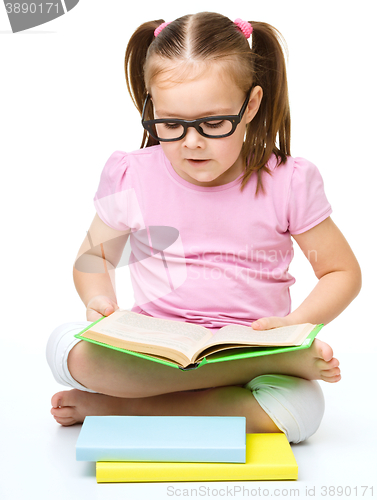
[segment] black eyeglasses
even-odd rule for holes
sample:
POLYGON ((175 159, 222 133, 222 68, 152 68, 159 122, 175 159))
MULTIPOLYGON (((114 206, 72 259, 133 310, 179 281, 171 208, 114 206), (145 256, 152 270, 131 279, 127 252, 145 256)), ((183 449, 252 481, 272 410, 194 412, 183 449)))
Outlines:
POLYGON ((145 120, 147 105, 150 99, 150 94, 148 94, 145 100, 142 113, 142 124, 152 137, 159 141, 166 142, 178 141, 184 138, 189 127, 194 127, 200 135, 209 138, 222 138, 227 137, 233 134, 237 126, 240 122, 246 110, 252 88, 248 92, 247 96, 238 115, 225 115, 206 117, 194 120, 172 119, 165 119, 145 120))

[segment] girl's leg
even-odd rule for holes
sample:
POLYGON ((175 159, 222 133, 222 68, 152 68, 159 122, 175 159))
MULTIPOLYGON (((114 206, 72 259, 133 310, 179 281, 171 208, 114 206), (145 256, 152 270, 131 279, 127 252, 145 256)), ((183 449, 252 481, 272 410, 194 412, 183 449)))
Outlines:
POLYGON ((52 399, 53 408, 51 412, 58 423, 65 425, 71 425, 83 421, 87 415, 114 415, 171 416, 246 416, 246 433, 284 432, 290 442, 297 443, 306 439, 316 431, 320 424, 324 411, 324 398, 318 382, 282 375, 262 375, 254 379, 243 388, 237 386, 223 387, 194 391, 172 393, 144 398, 120 398, 99 394, 93 394, 75 389, 58 393, 52 399))
POLYGON ((246 416, 246 432, 281 432, 273 421, 261 407, 248 389, 230 386, 194 391, 171 393, 143 398, 120 398, 99 394, 94 394, 74 389, 70 391, 63 391, 54 395, 52 399, 53 408, 51 412, 57 422, 63 425, 71 425, 82 422, 87 415, 130 415, 153 416, 246 416))
MULTIPOLYGON (((141 361, 145 360, 74 339, 73 335, 83 329, 88 322, 80 322, 62 325, 53 331, 47 346, 47 359, 55 378, 58 382, 77 389, 56 393, 52 399, 53 408, 51 412, 60 424, 69 425, 82 421, 88 415, 244 415, 247 420, 247 432, 284 432, 294 441, 315 432, 322 417, 323 400, 317 382, 291 376, 277 375, 260 375, 258 371, 263 365, 251 364, 252 369, 243 366, 241 371, 236 368, 241 362, 225 362, 206 366, 191 372, 185 372, 159 364, 146 361, 141 368, 137 364, 133 367, 144 379, 143 387, 128 367, 126 362, 141 361), (92 373, 85 375, 85 370, 98 371, 106 380, 102 384, 109 384, 105 392, 88 388, 73 377, 68 366, 68 358, 80 346, 89 346, 97 349, 87 352, 88 360, 84 357, 82 365, 79 369, 92 385, 96 384, 100 387, 100 379, 92 373), (137 391, 151 392, 151 385, 154 392, 161 390, 160 395, 151 394, 147 397, 130 395, 121 397, 111 394, 116 391, 130 391, 133 380, 137 386, 137 391), (243 389, 244 382, 237 383, 247 373, 252 373, 252 381, 243 389), (227 367, 231 364, 234 368, 209 372, 205 368, 214 367, 227 367), (124 389, 119 386, 118 375, 123 377, 124 389), (176 384, 175 377, 180 377, 178 391, 173 389, 176 384), (203 376, 189 379, 185 377, 195 373, 203 376), (156 382, 156 377, 163 386, 164 393, 156 382), (108 354, 119 355, 115 358, 107 357, 108 354), (199 390, 211 384, 212 388, 199 390), (125 377, 128 372, 131 381, 125 377)), ((319 354, 326 351, 327 344, 321 343, 318 349, 306 358, 306 363, 317 354, 316 363, 320 361, 327 364, 319 354)), ((276 363, 268 366, 274 370, 288 368, 289 362, 279 364, 279 358, 276 363)), ((325 377, 334 381, 340 376, 334 374, 334 369, 329 368, 325 377)), ((277 356, 267 356, 263 358, 272 358, 277 356)))
POLYGON ((243 385, 257 376, 270 373, 294 376, 311 380, 320 379, 334 383, 340 379, 339 361, 333 357, 332 348, 323 342, 316 339, 309 349, 294 352, 209 364, 191 371, 184 371, 83 341, 79 342, 71 349, 68 359, 68 368, 71 375, 82 386, 96 392, 122 398, 141 398, 174 392, 224 386, 243 385))
POLYGON ((49 366, 56 381, 60 384, 70 387, 74 387, 82 391, 95 392, 83 386, 76 381, 69 372, 67 360, 69 353, 80 340, 73 336, 78 333, 93 322, 87 321, 79 321, 77 322, 65 323, 56 328, 50 335, 46 348, 46 358, 49 366))

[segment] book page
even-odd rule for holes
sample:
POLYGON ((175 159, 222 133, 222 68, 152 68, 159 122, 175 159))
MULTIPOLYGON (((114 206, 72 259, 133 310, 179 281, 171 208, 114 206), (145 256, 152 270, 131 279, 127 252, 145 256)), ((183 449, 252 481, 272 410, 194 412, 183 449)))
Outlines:
POLYGON ((315 325, 307 323, 308 324, 294 325, 261 331, 257 331, 243 325, 228 325, 222 328, 210 339, 206 342, 205 347, 220 344, 229 344, 233 343, 238 344, 268 346, 301 345, 308 335, 313 329, 315 325))
POLYGON ((159 346, 176 350, 183 353, 190 358, 193 353, 197 350, 199 346, 209 338, 212 338, 212 333, 207 330, 203 327, 194 324, 151 317, 129 311, 120 311, 118 310, 89 329, 92 331, 133 343, 134 344, 159 346))

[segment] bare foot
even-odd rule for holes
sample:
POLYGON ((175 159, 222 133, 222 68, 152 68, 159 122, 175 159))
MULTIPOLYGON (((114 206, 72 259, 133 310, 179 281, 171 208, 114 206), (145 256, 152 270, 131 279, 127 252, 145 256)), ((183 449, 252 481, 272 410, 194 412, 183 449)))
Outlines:
POLYGON ((69 426, 78 423, 82 423, 86 416, 122 415, 121 407, 123 407, 124 401, 120 398, 99 394, 86 392, 75 389, 67 391, 62 391, 55 394, 52 398, 51 402, 52 406, 51 413, 57 422, 64 426, 69 426))
POLYGON ((318 359, 315 360, 315 367, 319 370, 320 374, 320 380, 323 380, 327 382, 333 383, 337 382, 341 380, 341 372, 339 366, 339 360, 333 357, 333 351, 331 347, 327 344, 319 339, 315 339, 311 347, 314 347, 314 349, 319 355, 318 359))
POLYGON ((274 357, 277 366, 278 364, 278 369, 275 373, 291 375, 296 376, 310 380, 322 380, 326 382, 333 383, 338 382, 341 378, 338 359, 334 358, 332 349, 327 343, 315 338, 310 348, 286 353, 269 356, 272 362, 274 357))
POLYGON ((331 383, 337 382, 341 380, 341 372, 339 366, 339 360, 333 357, 333 351, 331 347, 326 343, 318 339, 315 339, 310 349, 308 350, 313 350, 314 356, 314 364, 316 369, 319 370, 319 376, 318 380, 322 380, 331 383), (318 356, 316 359, 316 352, 318 356))

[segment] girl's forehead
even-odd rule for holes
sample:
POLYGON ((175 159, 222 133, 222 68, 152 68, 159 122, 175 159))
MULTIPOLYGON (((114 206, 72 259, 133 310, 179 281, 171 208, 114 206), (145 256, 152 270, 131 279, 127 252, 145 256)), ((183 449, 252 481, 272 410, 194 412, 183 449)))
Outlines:
POLYGON ((171 118, 196 119, 204 116, 225 115, 230 115, 237 114, 244 98, 243 92, 234 85, 234 93, 225 83, 217 81, 215 85, 210 81, 204 78, 177 84, 169 88, 156 86, 152 86, 152 91, 151 95, 155 116, 159 118, 171 118))
POLYGON ((182 84, 189 85, 190 83, 194 85, 197 81, 205 79, 208 85, 215 85, 219 80, 227 85, 232 84, 234 85, 234 81, 227 70, 226 62, 222 61, 201 61, 189 59, 182 60, 162 58, 154 55, 148 65, 152 69, 146 73, 151 74, 152 78, 149 78, 150 82, 146 82, 150 92, 152 86, 162 89, 170 89, 182 84))
POLYGON ((154 91, 160 94, 176 93, 181 91, 186 92, 192 90, 194 92, 198 90, 212 92, 227 88, 229 93, 242 92, 233 80, 220 64, 212 63, 206 64, 175 64, 172 62, 156 75, 152 81, 149 90, 153 98, 154 91))
POLYGON ((223 61, 171 60, 154 56, 151 66, 147 67, 147 75, 149 70, 151 76, 154 70, 154 75, 150 80, 148 91, 151 95, 154 111, 155 118, 173 118, 194 119, 206 116, 237 114, 245 96, 245 92, 240 89, 234 80, 229 75, 229 66, 223 61))

